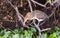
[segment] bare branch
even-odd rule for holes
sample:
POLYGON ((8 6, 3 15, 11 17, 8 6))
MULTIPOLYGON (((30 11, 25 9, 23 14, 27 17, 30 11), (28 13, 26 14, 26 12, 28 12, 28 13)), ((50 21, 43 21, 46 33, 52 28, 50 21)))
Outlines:
POLYGON ((16 6, 15 6, 10 2, 12 1, 7 0, 7 1, 15 10, 16 6))
POLYGON ((49 30, 51 30, 51 28, 48 28, 41 30, 41 32, 49 30))
POLYGON ((19 7, 15 6, 8 0, 8 3, 15 9, 19 16, 23 17, 24 19, 24 17, 20 12, 19 14, 18 8, 19 7))
POLYGON ((21 2, 21 5, 19 6, 23 7, 23 0, 21 0, 20 4, 21 2))
POLYGON ((39 22, 36 26, 35 21, 34 19, 33 22, 36 28, 39 32, 41 35, 41 30, 39 26, 39 22))
POLYGON ((17 17, 18 17, 19 21, 21 21, 23 25, 23 27, 25 27, 24 24, 24 19, 23 21, 24 17, 21 13, 19 13, 18 7, 13 5, 9 0, 7 2, 15 9, 17 17))
POLYGON ((31 12, 33 12, 30 0, 28 0, 29 5, 31 12))
POLYGON ((31 5, 31 1, 29 0, 28 1, 29 5, 31 13, 32 13, 32 18, 34 15, 34 13, 31 5))
POLYGON ((23 17, 24 18, 22 14, 20 12, 19 14, 18 7, 15 6, 8 0, 8 2, 16 11, 16 13, 20 21, 21 17, 23 17))
POLYGON ((32 2, 40 6, 45 7, 46 7, 46 6, 37 2, 33 0, 31 0, 32 2))

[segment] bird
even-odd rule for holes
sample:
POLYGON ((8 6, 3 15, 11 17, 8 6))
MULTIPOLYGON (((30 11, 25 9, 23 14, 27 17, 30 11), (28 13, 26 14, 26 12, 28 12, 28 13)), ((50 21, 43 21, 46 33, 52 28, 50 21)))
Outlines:
POLYGON ((25 24, 25 26, 28 26, 29 29, 29 26, 35 27, 39 31, 39 33, 41 32, 41 28, 39 27, 41 25, 39 24, 41 21, 46 21, 46 19, 48 19, 48 15, 44 12, 39 10, 34 10, 32 13, 31 12, 29 12, 26 15, 24 19, 24 24, 25 24), (34 14, 33 13, 34 13, 34 14), (34 16, 33 16, 34 15, 34 16))
POLYGON ((29 23, 27 24, 34 22, 31 20, 35 20, 36 21, 37 19, 38 23, 38 24, 42 21, 46 20, 47 18, 48 20, 48 15, 42 11, 38 10, 34 10, 31 14, 31 12, 28 12, 25 17, 24 19, 24 23, 29 23), (32 13, 35 12, 34 13, 34 17, 32 13), (33 16, 33 17, 32 18, 32 16, 33 16))

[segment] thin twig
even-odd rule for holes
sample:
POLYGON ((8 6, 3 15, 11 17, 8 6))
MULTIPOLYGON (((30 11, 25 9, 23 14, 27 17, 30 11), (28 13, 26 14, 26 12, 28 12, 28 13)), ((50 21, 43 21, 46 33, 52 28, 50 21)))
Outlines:
POLYGON ((51 30, 51 28, 48 28, 41 30, 41 32, 49 30, 51 30))
POLYGON ((28 0, 29 5, 31 13, 32 11, 33 13, 33 11, 30 0, 28 0))
POLYGON ((21 0, 20 4, 21 2, 21 5, 19 6, 23 7, 23 0, 21 0))
POLYGON ((23 17, 24 19, 24 17, 20 12, 19 14, 18 8, 19 7, 15 6, 8 0, 8 3, 15 9, 19 16, 23 17))
POLYGON ((46 7, 46 6, 37 2, 33 0, 31 0, 32 2, 40 6, 45 7, 46 7))
POLYGON ((39 26, 39 22, 38 24, 35 24, 35 20, 33 18, 33 22, 36 28, 39 32, 40 36, 41 34, 41 30, 39 26))
POLYGON ((19 13, 18 7, 13 5, 9 0, 7 1, 15 9, 16 12, 16 14, 20 22, 21 21, 22 22, 22 25, 24 23, 24 20, 23 20, 24 19, 24 16, 21 13, 19 13), (23 18, 23 19, 22 18, 23 18))
POLYGON ((34 16, 34 14, 33 9, 31 3, 31 2, 32 1, 28 0, 29 5, 32 16, 33 18, 34 16))

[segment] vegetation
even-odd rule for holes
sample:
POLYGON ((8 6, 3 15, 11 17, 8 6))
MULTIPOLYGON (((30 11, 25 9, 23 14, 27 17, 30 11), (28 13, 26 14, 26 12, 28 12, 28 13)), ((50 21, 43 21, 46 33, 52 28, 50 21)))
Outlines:
POLYGON ((0 38, 60 38, 60 28, 59 29, 60 26, 60 1, 56 0, 0 0, 0 30, 1 28, 0 33, 0 38), (58 25, 59 27, 57 27, 58 25))
POLYGON ((21 30, 15 29, 11 31, 9 31, 5 29, 0 31, 0 38, 40 38, 38 37, 45 38, 60 38, 60 28, 56 27, 55 27, 54 31, 51 30, 44 32, 43 31, 40 37, 36 32, 38 31, 36 29, 31 27, 31 28, 27 30, 19 29, 21 30))

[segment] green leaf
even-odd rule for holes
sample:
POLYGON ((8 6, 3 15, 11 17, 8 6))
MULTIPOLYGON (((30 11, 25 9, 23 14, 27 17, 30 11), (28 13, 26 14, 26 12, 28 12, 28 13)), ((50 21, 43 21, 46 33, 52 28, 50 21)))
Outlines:
POLYGON ((25 30, 24 32, 25 36, 28 36, 28 31, 25 30))
POLYGON ((50 35, 49 38, 57 38, 57 37, 56 33, 54 33, 50 35))
POLYGON ((60 31, 60 28, 59 27, 55 27, 55 31, 60 31))
POLYGON ((13 38, 19 38, 19 34, 16 34, 11 37, 13 38))
POLYGON ((47 0, 48 3, 52 2, 50 1, 52 0, 47 0))
POLYGON ((12 32, 9 31, 5 32, 5 33, 3 37, 4 38, 8 38, 11 33, 12 32))
POLYGON ((42 35, 41 33, 41 38, 47 38, 47 33, 43 33, 42 35))
POLYGON ((20 38, 24 38, 24 35, 22 34, 20 34, 20 38))
POLYGON ((16 29, 12 32, 15 34, 19 33, 18 29, 16 29))
POLYGON ((36 29, 31 27, 31 29, 30 27, 31 32, 36 32, 36 29))
POLYGON ((59 36, 56 38, 60 38, 60 34, 59 36))
POLYGON ((3 38, 1 35, 0 38, 3 38))

